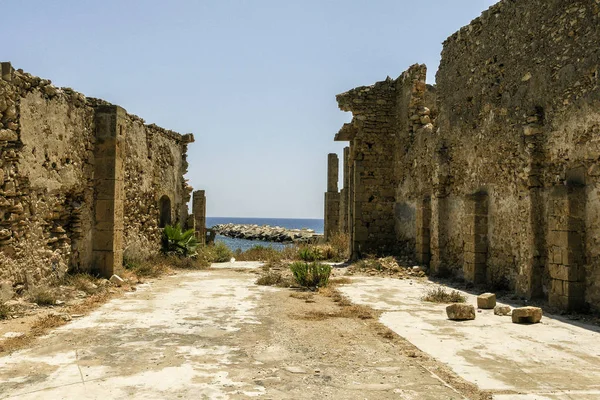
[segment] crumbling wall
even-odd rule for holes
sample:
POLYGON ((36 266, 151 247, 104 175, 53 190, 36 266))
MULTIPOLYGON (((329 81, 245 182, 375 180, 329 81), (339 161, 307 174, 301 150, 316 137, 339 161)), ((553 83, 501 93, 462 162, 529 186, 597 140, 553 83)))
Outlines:
POLYGON ((135 256, 139 253, 153 254, 157 252, 161 233, 160 218, 160 200, 165 196, 170 200, 169 219, 172 224, 179 224, 185 228, 187 221, 187 204, 190 199, 191 189, 183 177, 187 171, 188 165, 186 159, 187 145, 194 140, 192 135, 181 135, 154 125, 146 125, 142 119, 128 114, 126 129, 127 133, 125 151, 125 199, 124 242, 126 253, 135 256))
POLYGON ((346 125, 335 138, 350 141, 350 158, 356 171, 350 173, 354 187, 345 188, 356 200, 341 212, 349 215, 348 226, 355 226, 354 240, 362 243, 394 245, 392 251, 407 251, 429 266, 434 274, 449 271, 470 281, 496 288, 506 287, 525 297, 547 297, 552 305, 565 309, 581 309, 587 304, 600 309, 600 231, 598 190, 600 151, 600 100, 599 77, 600 59, 599 0, 533 0, 525 2, 503 0, 452 36, 444 44, 436 88, 425 84, 426 68, 416 64, 394 81, 389 79, 366 88, 361 87, 337 96, 341 110, 353 112, 352 134, 346 125), (395 221, 395 238, 391 241, 389 221, 395 221), (387 193, 393 187, 391 199, 371 193, 387 193), (355 235, 367 225, 366 236, 355 235))
POLYGON ((0 212, 0 280, 7 280, 16 284, 33 284, 52 276, 59 277, 69 268, 86 269, 91 261, 91 227, 93 190, 92 181, 94 135, 93 126, 93 111, 85 105, 85 96, 68 89, 57 89, 50 82, 13 69, 9 63, 2 63, 2 78, 0 82, 0 212))
POLYGON ((69 269, 107 274, 120 267, 123 247, 135 242, 142 244, 137 248, 147 253, 158 249, 159 242, 157 205, 161 196, 168 195, 171 200, 173 222, 186 222, 191 189, 182 176, 187 172, 186 149, 193 140, 192 134, 182 136, 154 125, 145 125, 142 120, 102 100, 88 98, 68 88, 56 88, 51 82, 14 69, 9 63, 1 63, 0 96, 0 280, 16 284, 34 285, 62 275, 69 269))
POLYGON ((393 111, 395 104, 395 82, 389 79, 368 87, 360 87, 337 96, 339 107, 344 111, 353 112, 353 121, 347 129, 355 132, 351 142, 349 159, 352 166, 353 189, 350 201, 353 212, 353 223, 351 233, 352 257, 367 254, 373 254, 393 249, 395 245, 395 222, 389 215, 393 215, 395 204, 393 171, 394 165, 394 155, 388 150, 394 146, 394 134, 396 122, 393 117, 393 111))

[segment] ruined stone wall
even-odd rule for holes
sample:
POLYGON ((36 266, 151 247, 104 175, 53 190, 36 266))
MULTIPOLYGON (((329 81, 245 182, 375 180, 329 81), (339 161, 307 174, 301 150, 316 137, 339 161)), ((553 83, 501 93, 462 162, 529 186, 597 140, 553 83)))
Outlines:
POLYGON ((426 67, 415 65, 397 79, 355 89, 337 97, 341 110, 354 112, 352 136, 345 127, 335 139, 350 141, 355 188, 347 188, 357 210, 347 205, 348 226, 368 227, 366 237, 354 235, 354 240, 363 243, 393 243, 396 251, 412 252, 420 262, 430 263, 433 274, 447 270, 470 281, 497 287, 507 287, 526 297, 546 296, 552 305, 567 309, 579 309, 587 304, 600 309, 600 203, 598 194, 600 150, 600 99, 599 78, 600 58, 600 0, 503 0, 445 41, 436 87, 425 85, 426 67), (390 202, 371 193, 387 193, 391 185, 393 192, 390 202), (388 221, 395 221, 395 235, 392 241, 388 221))
MULTIPOLYGON (((548 224, 552 210, 550 196, 554 187, 585 185, 586 190, 577 192, 584 196, 595 193, 596 179, 587 173, 599 160, 594 131, 598 132, 599 95, 598 76, 600 32, 598 28, 598 1, 538 1, 523 2, 502 1, 446 41, 437 77, 440 112, 438 126, 449 150, 451 183, 449 190, 454 197, 463 198, 470 193, 484 191, 488 194, 487 277, 489 281, 505 280, 518 292, 526 295, 551 294, 565 282, 582 282, 582 273, 560 280, 552 265, 570 265, 570 260, 556 264, 548 256, 558 244, 550 240, 549 232, 561 232, 548 224)), ((598 223, 590 216, 586 218, 586 234, 580 234, 581 241, 586 241, 586 267, 588 279, 587 302, 600 304, 596 275, 598 245, 591 240, 599 228, 598 223)), ((448 261, 460 262, 460 244, 476 240, 464 230, 449 236, 448 261)), ((597 207, 592 201, 582 199, 590 211, 597 207)), ((561 288, 561 297, 574 297, 569 295, 561 288)))
POLYGON ((124 241, 126 255, 140 252, 155 253, 159 250, 157 244, 160 239, 161 231, 160 223, 161 213, 160 205, 161 199, 168 198, 170 205, 168 218, 172 224, 178 223, 184 228, 187 223, 187 204, 190 200, 191 190, 183 177, 187 170, 186 152, 188 143, 194 139, 188 135, 182 136, 154 125, 147 125, 140 118, 129 115, 126 122, 125 173, 125 214, 124 241))
POLYGON ((68 270, 110 272, 120 265, 123 247, 133 241, 143 242, 145 249, 157 249, 159 244, 156 226, 159 217, 156 204, 163 193, 171 196, 174 221, 186 221, 190 190, 183 178, 187 168, 185 153, 187 144, 193 140, 190 134, 182 136, 152 125, 146 125, 137 117, 127 114, 120 108, 100 100, 88 98, 68 88, 56 88, 51 82, 14 69, 9 63, 2 63, 0 85, 0 280, 16 284, 34 285, 54 277, 60 277, 68 270))
POLYGON ((395 223, 392 217, 395 204, 394 187, 394 154, 389 152, 394 145, 395 131, 394 108, 396 100, 395 95, 395 82, 390 79, 368 87, 360 87, 337 96, 339 107, 344 111, 353 112, 353 122, 345 127, 351 137, 351 144, 349 152, 352 186, 349 202, 353 221, 350 228, 351 244, 351 253, 353 257, 368 254, 374 254, 393 249, 395 245, 395 223))
POLYGON ((61 276, 69 267, 86 269, 91 261, 91 222, 93 211, 93 184, 92 180, 94 135, 93 124, 93 110, 85 106, 85 98, 80 94, 67 89, 61 90, 53 86, 51 82, 12 69, 10 63, 2 63, 2 77, 0 87, 0 279, 18 283, 30 284, 41 281, 51 276, 61 276))

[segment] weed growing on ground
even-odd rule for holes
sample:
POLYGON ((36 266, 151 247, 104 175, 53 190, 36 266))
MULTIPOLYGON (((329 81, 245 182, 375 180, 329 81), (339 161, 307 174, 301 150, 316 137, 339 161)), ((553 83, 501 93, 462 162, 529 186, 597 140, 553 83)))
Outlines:
POLYGON ((463 303, 467 301, 466 297, 459 292, 455 290, 448 292, 442 287, 439 287, 434 289, 430 289, 422 299, 424 301, 438 303, 463 303))
POLYGON ((315 262, 311 263, 301 262, 294 262, 289 266, 296 281, 300 286, 308 288, 314 288, 327 287, 332 268, 328 265, 315 262))
POLYGON ((348 259, 350 255, 349 252, 349 245, 350 239, 349 234, 345 233, 335 233, 328 239, 328 243, 331 247, 333 251, 334 256, 331 258, 335 261, 343 261, 348 259))
POLYGON ((355 268, 362 271, 374 269, 374 270, 381 271, 383 270, 383 266, 380 260, 376 258, 374 258, 368 257, 370 258, 365 258, 360 260, 354 264, 355 268))
POLYGON ((222 242, 218 242, 211 246, 207 246, 207 250, 212 251, 212 262, 221 263, 230 261, 233 255, 232 251, 228 248, 226 244, 222 242))
POLYGON ((0 303, 0 320, 8 319, 8 318, 10 315, 10 307, 3 303, 0 303))
POLYGON ((272 262, 276 262, 281 261, 282 257, 282 252, 272 247, 259 245, 256 245, 245 251, 241 251, 239 248, 234 254, 235 259, 238 261, 255 261, 272 262))
POLYGON ((62 279, 61 284, 68 286, 73 286, 76 290, 84 292, 89 295, 97 293, 100 289, 99 285, 97 284, 99 280, 95 277, 89 274, 85 273, 77 273, 75 274, 66 274, 62 279))
POLYGON ((283 278, 281 274, 279 273, 269 271, 259 277, 256 282, 257 285, 266 286, 274 286, 282 282, 283 278))
POLYGON ((30 289, 28 294, 32 302, 42 306, 45 305, 55 305, 57 299, 56 295, 53 290, 46 286, 41 286, 30 289))
POLYGON ((308 262, 312 262, 322 260, 324 259, 319 247, 314 246, 303 246, 298 251, 298 259, 308 262))

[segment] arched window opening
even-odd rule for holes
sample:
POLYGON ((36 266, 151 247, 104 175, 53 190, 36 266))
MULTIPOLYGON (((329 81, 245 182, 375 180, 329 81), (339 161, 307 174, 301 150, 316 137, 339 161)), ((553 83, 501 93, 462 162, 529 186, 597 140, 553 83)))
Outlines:
POLYGON ((167 225, 171 225, 171 199, 165 195, 160 198, 159 202, 160 218, 159 223, 159 227, 163 228, 167 225))

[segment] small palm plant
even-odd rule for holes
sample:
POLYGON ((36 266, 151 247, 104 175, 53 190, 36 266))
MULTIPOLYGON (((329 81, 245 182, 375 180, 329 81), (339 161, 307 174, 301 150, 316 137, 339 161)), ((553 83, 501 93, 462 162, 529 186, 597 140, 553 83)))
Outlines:
POLYGON ((182 231, 181 226, 178 224, 174 226, 168 225, 163 229, 161 241, 161 250, 163 254, 170 255, 175 255, 183 257, 193 257, 197 255, 198 242, 192 229, 186 231, 182 231))

